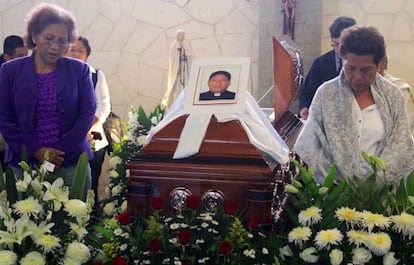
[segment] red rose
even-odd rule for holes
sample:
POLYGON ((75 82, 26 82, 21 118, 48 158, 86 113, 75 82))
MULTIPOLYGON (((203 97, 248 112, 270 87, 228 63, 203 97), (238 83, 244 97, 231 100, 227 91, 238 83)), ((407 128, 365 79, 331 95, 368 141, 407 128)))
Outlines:
POLYGON ((127 261, 128 262, 126 258, 119 256, 115 257, 112 261, 112 265, 127 265, 127 261))
POLYGON ((248 226, 253 229, 257 229, 260 223, 260 218, 256 215, 255 215, 251 217, 249 221, 248 226))
POLYGON ((223 241, 220 246, 219 251, 220 254, 225 255, 229 254, 231 250, 231 245, 229 241, 223 241))
POLYGON ((226 201, 225 205, 224 206, 224 210, 225 214, 229 215, 233 215, 235 212, 235 203, 231 201, 226 201))
POLYGON ((201 201, 201 197, 199 196, 193 195, 191 195, 187 197, 186 200, 187 205, 189 208, 194 210, 199 208, 200 206, 201 201))
POLYGON ((92 138, 95 140, 101 140, 103 139, 101 134, 99 132, 93 131, 90 133, 92 134, 92 138))
POLYGON ((190 230, 180 230, 178 235, 179 241, 182 245, 187 245, 189 243, 191 236, 192 235, 190 230))
POLYGON ((127 225, 131 223, 131 217, 129 213, 127 212, 126 212, 119 214, 116 218, 119 222, 122 225, 127 225))
POLYGON ((161 197, 153 197, 152 200, 152 206, 153 210, 161 210, 163 207, 163 201, 161 197))
POLYGON ((159 240, 155 238, 151 240, 149 244, 149 250, 152 252, 156 252, 160 251, 161 247, 161 244, 159 240))

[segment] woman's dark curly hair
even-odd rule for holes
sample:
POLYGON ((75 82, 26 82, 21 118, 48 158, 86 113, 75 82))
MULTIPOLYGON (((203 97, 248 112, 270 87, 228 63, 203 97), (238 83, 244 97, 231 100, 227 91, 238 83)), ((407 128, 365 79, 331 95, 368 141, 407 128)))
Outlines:
POLYGON ((24 36, 27 48, 32 49, 37 45, 33 41, 33 35, 39 34, 47 27, 54 24, 64 25, 68 31, 68 41, 73 42, 76 38, 76 30, 75 19, 72 13, 54 4, 44 3, 40 3, 31 10, 28 15, 26 21, 27 23, 26 28, 26 32, 24 36))
POLYGON ((341 38, 340 53, 344 59, 348 53, 352 53, 358 55, 373 55, 373 61, 377 66, 385 55, 386 45, 383 37, 376 28, 369 26, 353 26, 344 30, 341 34, 341 38))

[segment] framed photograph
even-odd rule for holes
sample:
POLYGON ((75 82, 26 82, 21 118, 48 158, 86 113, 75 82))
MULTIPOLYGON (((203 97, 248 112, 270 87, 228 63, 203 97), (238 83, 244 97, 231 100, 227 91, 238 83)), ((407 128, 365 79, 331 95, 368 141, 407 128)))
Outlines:
POLYGON ((222 58, 194 59, 192 63, 185 99, 184 108, 184 112, 188 114, 195 113, 240 113, 244 111, 245 107, 245 97, 247 89, 250 66, 250 58, 241 57, 235 58, 222 58))

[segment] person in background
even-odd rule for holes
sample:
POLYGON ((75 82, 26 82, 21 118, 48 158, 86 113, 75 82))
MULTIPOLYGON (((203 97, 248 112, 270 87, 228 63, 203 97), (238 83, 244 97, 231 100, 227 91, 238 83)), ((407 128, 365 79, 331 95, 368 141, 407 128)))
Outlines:
POLYGON ((387 72, 384 71, 388 69, 388 59, 386 55, 381 62, 379 66, 379 68, 378 72, 386 79, 397 86, 400 89, 404 96, 405 101, 405 105, 409 120, 410 124, 411 132, 414 133, 414 94, 410 86, 406 80, 392 76, 387 72))
MULTIPOLYGON (((47 170, 64 179, 66 185, 70 186, 73 178, 78 160, 81 154, 86 152, 91 160, 93 155, 86 136, 92 124, 96 108, 95 98, 88 65, 78 60, 64 57, 71 42, 75 41, 76 28, 74 16, 69 12, 54 4, 42 3, 35 6, 28 14, 25 36, 26 46, 34 51, 31 56, 19 58, 3 64, 0 73, 0 131, 8 145, 6 151, 6 162, 13 166, 16 174, 22 174, 18 164, 22 159, 22 149, 26 149, 28 163, 33 166, 42 166, 47 170)), ((90 169, 88 165, 89 172, 86 176, 86 190, 90 189, 90 169)))
POLYGON ((3 48, 3 53, 0 57, 0 66, 5 62, 10 60, 13 59, 25 56, 27 56, 28 52, 27 46, 26 48, 22 37, 15 35, 10 35, 4 39, 3 48))
MULTIPOLYGON (((0 66, 7 61, 17 58, 25 56, 27 56, 29 50, 25 47, 24 42, 22 37, 15 35, 11 35, 7 37, 6 37, 3 44, 3 53, 0 57, 0 66)), ((1 134, 0 135, 0 165, 3 171, 7 168, 7 164, 4 160, 5 151, 6 147, 6 143, 3 138, 1 134)))
POLYGON ((336 181, 352 177, 365 179, 373 173, 370 165, 362 158, 361 151, 382 158, 387 165, 386 176, 388 183, 397 184, 414 170, 414 145, 405 108, 403 95, 396 86, 384 79, 378 72, 379 65, 385 54, 385 40, 375 27, 361 27, 355 26, 345 29, 341 36, 340 52, 344 63, 342 73, 337 77, 324 83, 317 91, 310 107, 309 117, 298 137, 294 146, 294 150, 305 163, 313 168, 315 178, 320 184, 327 175, 332 164, 336 165, 336 181))
MULTIPOLYGON (((99 178, 101 174, 102 165, 104 161, 106 150, 107 150, 108 142, 104 132, 103 125, 111 110, 110 101, 110 96, 108 87, 104 73, 100 70, 98 70, 89 65, 89 68, 92 76, 92 80, 96 80, 95 89, 96 102, 97 106, 92 126, 89 131, 88 138, 92 146, 94 157, 90 162, 92 181, 92 188, 95 193, 95 202, 98 202, 98 195, 99 178)), ((67 55, 80 60, 86 63, 91 53, 91 48, 88 39, 80 35, 75 43, 71 44, 67 55)), ((98 203, 95 204, 97 207, 98 203)))
POLYGON ((299 112, 300 118, 306 120, 309 113, 309 106, 310 106, 315 93, 318 88, 322 83, 331 79, 339 75, 342 67, 342 64, 339 52, 339 38, 342 31, 347 28, 356 24, 356 20, 350 17, 342 16, 334 20, 329 29, 331 40, 331 45, 333 49, 326 53, 315 59, 307 75, 302 89, 299 95, 299 112))

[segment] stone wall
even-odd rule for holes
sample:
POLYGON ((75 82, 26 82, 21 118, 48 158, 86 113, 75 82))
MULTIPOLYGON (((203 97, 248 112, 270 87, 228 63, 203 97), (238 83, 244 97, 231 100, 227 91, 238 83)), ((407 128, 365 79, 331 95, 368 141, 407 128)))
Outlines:
MULTIPOLYGON (((126 118, 128 112, 131 107, 143 106, 148 112, 160 101, 167 82, 167 69, 168 47, 174 39, 177 29, 184 29, 193 51, 193 58, 222 57, 251 57, 251 68, 249 90, 255 98, 261 98, 273 83, 272 54, 272 36, 282 34, 283 16, 280 7, 280 0, 124 0, 53 0, 49 2, 55 3, 72 12, 76 16, 79 33, 89 38, 92 48, 92 53, 88 62, 103 71, 107 77, 114 111, 126 118)), ((296 25, 296 39, 299 45, 304 47, 305 62, 319 54, 320 40, 320 20, 321 0, 302 0, 298 2, 296 25)), ((0 40, 10 34, 23 34, 26 14, 39 1, 31 0, 15 0, 11 1, 0 1, 0 40)), ((273 107, 271 92, 260 104, 264 107, 273 107)))

